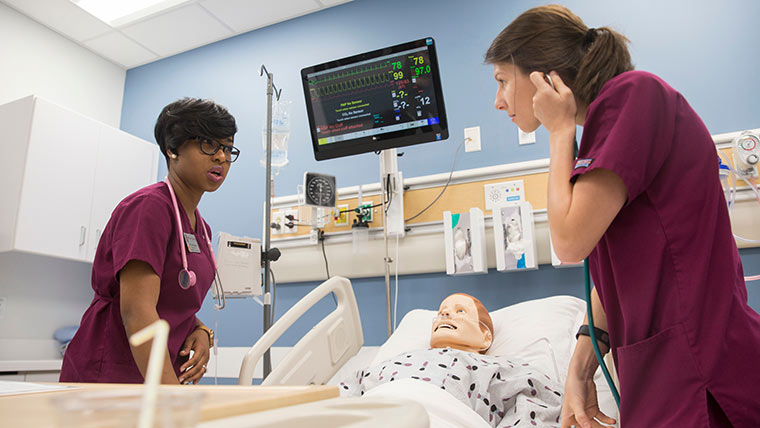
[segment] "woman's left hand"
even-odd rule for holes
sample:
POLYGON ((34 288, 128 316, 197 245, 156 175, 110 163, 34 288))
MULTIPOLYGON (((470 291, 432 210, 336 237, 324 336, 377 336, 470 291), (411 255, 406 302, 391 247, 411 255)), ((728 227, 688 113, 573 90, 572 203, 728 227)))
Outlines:
POLYGON ((183 384, 197 384, 206 372, 206 366, 210 357, 209 348, 210 350, 209 336, 207 332, 201 329, 195 329, 186 339, 179 354, 183 356, 189 355, 191 350, 193 353, 191 358, 180 367, 179 383, 183 384))
POLYGON ((577 110, 575 99, 571 90, 563 82, 558 73, 553 71, 549 74, 554 87, 546 80, 544 73, 533 71, 529 76, 531 81, 536 88, 536 92, 533 98, 533 109, 535 117, 546 127, 550 134, 562 131, 571 131, 574 135, 575 129, 575 118, 577 110))

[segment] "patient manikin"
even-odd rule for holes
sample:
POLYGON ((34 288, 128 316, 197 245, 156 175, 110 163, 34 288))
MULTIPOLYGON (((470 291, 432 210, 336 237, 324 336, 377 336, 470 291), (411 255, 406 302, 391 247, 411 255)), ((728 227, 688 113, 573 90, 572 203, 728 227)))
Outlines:
POLYGON ((490 346, 493 340, 493 325, 490 315, 480 301, 473 297, 465 294, 458 293, 449 296, 442 302, 437 315, 433 321, 430 344, 430 348, 451 348, 469 352, 484 353, 490 346))
POLYGON ((352 377, 340 383, 342 396, 362 395, 377 386, 392 387, 388 383, 403 379, 412 379, 445 390, 478 414, 492 427, 533 426, 559 426, 559 417, 561 405, 561 386, 544 374, 529 365, 513 359, 484 355, 493 342, 493 324, 489 313, 478 299, 466 294, 457 293, 449 296, 442 302, 437 315, 432 322, 430 348, 410 351, 358 372, 352 377))

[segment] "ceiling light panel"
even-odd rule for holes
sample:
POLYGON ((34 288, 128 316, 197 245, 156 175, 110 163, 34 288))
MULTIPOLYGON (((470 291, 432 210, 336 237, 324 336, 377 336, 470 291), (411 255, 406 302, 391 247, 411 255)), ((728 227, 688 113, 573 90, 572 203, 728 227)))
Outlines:
POLYGON ((69 0, 92 15, 114 27, 119 27, 187 2, 189 0, 69 0))
POLYGON ((1 0, 18 11, 44 25, 76 41, 82 41, 112 31, 111 27, 86 12, 67 0, 1 0))

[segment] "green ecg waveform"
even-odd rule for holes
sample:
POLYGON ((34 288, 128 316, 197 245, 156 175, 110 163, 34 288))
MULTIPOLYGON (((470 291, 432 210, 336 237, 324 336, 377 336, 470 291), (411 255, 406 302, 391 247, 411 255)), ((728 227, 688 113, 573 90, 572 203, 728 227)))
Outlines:
POLYGON ((320 79, 309 80, 309 84, 314 85, 338 79, 349 77, 360 74, 372 72, 381 69, 385 68, 390 66, 391 62, 389 61, 377 63, 366 65, 366 66, 332 74, 320 79))
POLYGON ((388 72, 384 72, 343 81, 333 83, 316 88, 311 88, 310 93, 313 98, 315 98, 337 94, 348 91, 360 89, 379 85, 391 81, 392 78, 388 72))

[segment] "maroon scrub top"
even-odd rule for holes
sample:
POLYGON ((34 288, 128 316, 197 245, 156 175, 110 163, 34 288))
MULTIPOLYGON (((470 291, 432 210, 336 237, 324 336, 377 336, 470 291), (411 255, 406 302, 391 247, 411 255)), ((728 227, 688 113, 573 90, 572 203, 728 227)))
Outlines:
POLYGON ((760 427, 760 316, 748 306, 742 266, 731 228, 729 215, 718 174, 718 157, 710 133, 682 95, 656 76, 642 71, 629 71, 609 80, 588 108, 582 138, 572 178, 599 167, 615 172, 626 185, 628 199, 589 257, 591 273, 605 311, 621 388, 621 423, 625 428, 662 426, 709 427, 716 406, 707 406, 709 393, 735 427, 760 427))
MULTIPOLYGON (((184 210, 178 200, 183 232, 195 234, 201 253, 187 252, 188 269, 195 272, 197 278, 196 285, 186 290, 181 288, 178 282, 178 274, 183 267, 178 230, 171 198, 166 184, 161 182, 146 187, 125 198, 114 210, 99 242, 92 269, 92 284, 94 299, 84 314, 79 329, 65 352, 60 381, 75 382, 141 383, 144 379, 133 358, 120 313, 119 271, 131 260, 139 260, 147 263, 161 278, 159 298, 156 307, 159 317, 169 322, 168 350, 175 372, 179 376, 179 367, 189 358, 178 355, 185 340, 195 327, 197 313, 212 282, 214 273, 208 246, 200 228, 194 231, 184 210)), ((206 223, 207 237, 212 235, 206 223)), ((196 210, 196 219, 200 218, 196 210)))

